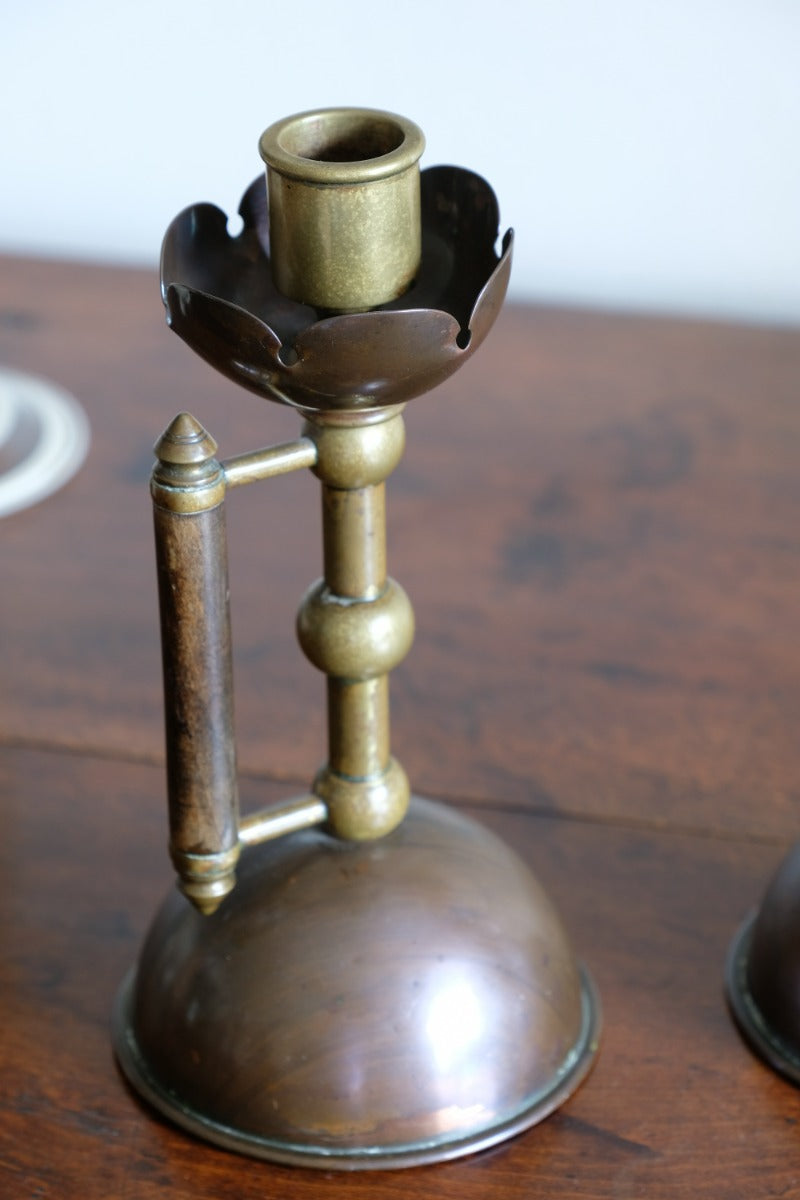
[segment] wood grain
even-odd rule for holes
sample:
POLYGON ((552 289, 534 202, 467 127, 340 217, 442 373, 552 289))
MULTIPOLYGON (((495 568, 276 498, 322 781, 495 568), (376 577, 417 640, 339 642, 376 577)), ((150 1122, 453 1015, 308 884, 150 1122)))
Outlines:
MULTIPOLYGON (((390 569, 414 599, 419 634, 409 659, 393 676, 394 747, 418 790, 459 803, 511 840, 548 886, 603 992, 606 1026, 600 1062, 580 1093, 543 1126, 491 1153, 445 1167, 351 1177, 272 1168, 199 1145, 153 1117, 127 1091, 112 1064, 108 1028, 110 1002, 165 888, 169 887, 156 589, 147 480, 153 442, 177 411, 191 409, 230 455, 297 435, 295 415, 239 392, 208 369, 164 328, 155 276, 143 271, 0 259, 0 362, 53 379, 82 400, 92 421, 93 447, 84 470, 56 497, 2 522, 0 782, 5 824, 0 846, 0 1196, 220 1200, 262 1197, 501 1197, 800 1197, 800 1094, 773 1076, 744 1050, 723 1006, 722 967, 728 940, 800 828, 800 644, 796 614, 800 580, 800 331, 509 307, 481 353, 435 395, 408 406, 408 454, 390 482, 390 569)), ((245 808, 301 790, 324 756, 323 680, 304 661, 291 634, 298 598, 321 569, 317 483, 302 472, 231 496, 229 508, 237 715, 245 808)))

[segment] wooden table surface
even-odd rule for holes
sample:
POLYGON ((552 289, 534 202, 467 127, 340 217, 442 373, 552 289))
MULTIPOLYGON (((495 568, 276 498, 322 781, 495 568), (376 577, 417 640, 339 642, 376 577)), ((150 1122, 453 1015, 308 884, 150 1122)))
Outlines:
MULTIPOLYGON (((109 1014, 115 992, 172 877, 168 866, 156 596, 147 483, 153 441, 176 412, 188 408, 213 432, 225 456, 297 435, 295 414, 243 394, 204 365, 164 327, 155 276, 148 272, 6 258, 0 261, 0 363, 57 381, 85 405, 94 435, 88 464, 57 496, 0 522, 0 798, 0 1198, 183 1200, 496 1197, 800 1197, 800 1095, 748 1054, 726 1014, 722 983, 727 942, 800 829, 800 331, 509 306, 482 351, 439 392, 408 406, 408 453, 390 482, 390 568, 415 601, 416 646, 393 678, 393 744, 419 792, 448 799, 511 840, 548 889, 602 992, 606 1021, 599 1063, 582 1089, 547 1122, 499 1148, 457 1163, 405 1172, 321 1173, 252 1162, 196 1142, 151 1115, 124 1086, 110 1053, 109 1014)), ((234 495, 229 505, 238 732, 245 802, 256 806, 304 788, 324 754, 323 682, 297 651, 292 632, 297 599, 320 569, 317 485, 301 472, 234 495)))

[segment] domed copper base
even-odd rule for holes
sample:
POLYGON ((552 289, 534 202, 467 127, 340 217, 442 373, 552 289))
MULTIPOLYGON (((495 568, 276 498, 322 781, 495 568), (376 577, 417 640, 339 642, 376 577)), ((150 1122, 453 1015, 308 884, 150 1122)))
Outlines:
POLYGON ((415 798, 405 822, 389 837, 371 843, 345 844, 315 829, 250 849, 242 856, 237 888, 212 917, 201 918, 177 891, 166 900, 146 941, 139 965, 120 991, 114 1018, 115 1050, 131 1084, 162 1113, 202 1138, 250 1155, 292 1164, 346 1169, 409 1166, 462 1156, 508 1138, 547 1116, 577 1087, 593 1063, 599 1028, 599 1006, 592 982, 577 964, 551 904, 522 862, 488 830, 448 808, 415 798))
POLYGON ((800 1085, 800 843, 787 856, 770 884, 759 911, 746 920, 732 942, 726 969, 726 988, 731 1011, 743 1035, 754 1050, 775 1070, 794 1083, 800 1085))

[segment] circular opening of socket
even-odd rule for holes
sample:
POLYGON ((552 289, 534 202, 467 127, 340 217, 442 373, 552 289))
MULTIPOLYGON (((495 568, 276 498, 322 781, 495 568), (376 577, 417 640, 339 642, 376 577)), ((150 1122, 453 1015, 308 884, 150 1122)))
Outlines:
POLYGON ((383 156, 398 148, 404 140, 404 132, 397 123, 381 118, 368 118, 359 114, 332 113, 318 115, 288 126, 280 140, 284 149, 290 153, 307 160, 330 163, 360 162, 383 156))
POLYGON ((283 175, 313 184, 360 183, 387 177, 406 170, 417 163, 424 149, 424 137, 417 126, 405 118, 378 110, 341 108, 320 110, 289 117, 269 127, 261 137, 259 147, 261 155, 268 166, 283 175))

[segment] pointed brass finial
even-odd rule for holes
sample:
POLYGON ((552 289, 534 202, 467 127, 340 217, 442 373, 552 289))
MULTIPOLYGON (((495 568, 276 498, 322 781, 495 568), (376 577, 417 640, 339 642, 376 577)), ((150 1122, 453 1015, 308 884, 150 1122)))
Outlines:
POLYGON ((217 444, 213 438, 193 415, 187 412, 182 412, 172 420, 155 444, 154 451, 161 462, 178 465, 198 465, 213 459, 217 451, 217 444))
POLYGON ((220 503, 225 495, 225 475, 216 457, 217 443, 194 416, 187 412, 182 412, 172 420, 155 444, 154 451, 157 456, 151 479, 151 493, 156 504, 171 511, 187 513, 203 511, 220 503))
MULTIPOLYGON (((233 889, 236 882, 236 867, 241 849, 238 839, 238 817, 233 808, 229 814, 223 813, 223 819, 230 819, 231 845, 202 854, 191 854, 171 845, 171 857, 178 874, 178 888, 203 916, 211 916, 233 889)), ((231 793, 235 792, 235 781, 231 781, 231 793)), ((192 826, 195 833, 200 826, 192 826)))

